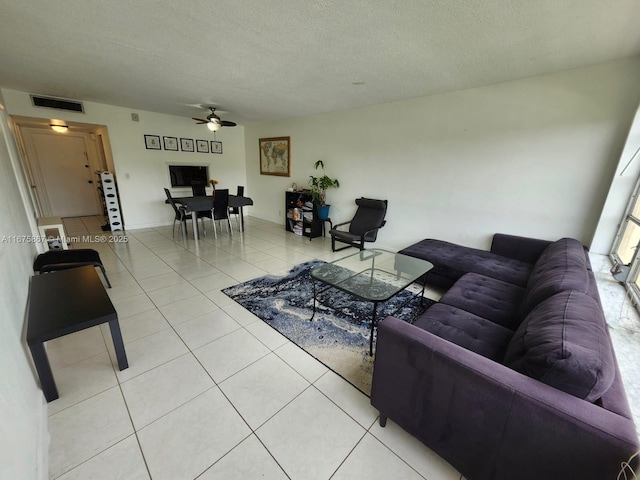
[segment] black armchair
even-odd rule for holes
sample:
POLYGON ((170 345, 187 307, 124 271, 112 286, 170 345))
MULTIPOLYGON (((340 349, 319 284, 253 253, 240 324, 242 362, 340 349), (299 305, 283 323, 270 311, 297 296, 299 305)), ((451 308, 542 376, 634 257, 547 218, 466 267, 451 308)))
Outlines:
POLYGON ((348 248, 352 246, 363 250, 365 242, 374 242, 377 237, 378 230, 384 226, 386 222, 384 219, 386 214, 388 200, 382 200, 363 198, 355 199, 358 208, 352 220, 335 225, 330 231, 332 242, 332 249, 334 252, 348 248), (349 244, 346 246, 336 249, 335 245, 336 241, 349 244), (341 230, 338 228, 345 225, 349 225, 348 230, 341 230))

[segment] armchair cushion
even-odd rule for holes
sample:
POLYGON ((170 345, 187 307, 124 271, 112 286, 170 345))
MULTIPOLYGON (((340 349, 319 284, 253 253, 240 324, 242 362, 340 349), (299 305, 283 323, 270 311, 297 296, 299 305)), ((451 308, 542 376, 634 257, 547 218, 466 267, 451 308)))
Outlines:
POLYGON ((361 248, 364 248, 364 242, 374 242, 377 238, 378 229, 386 224, 385 218, 387 207, 387 200, 381 200, 364 198, 355 199, 358 208, 354 216, 350 221, 338 224, 331 231, 333 250, 336 251, 335 246, 335 240, 361 248), (340 226, 349 225, 348 231, 339 229, 340 226))
MULTIPOLYGON (((348 231, 332 230, 330 233, 335 239, 344 243, 352 243, 361 241, 363 236, 361 235, 352 233, 348 231)), ((365 240, 366 242, 366 237, 365 240)))
POLYGON ((358 236, 365 235, 367 241, 374 241, 377 235, 377 230, 384 225, 384 219, 386 212, 387 202, 385 201, 364 198, 360 198, 355 200, 358 207, 355 215, 350 223, 349 232, 358 236))

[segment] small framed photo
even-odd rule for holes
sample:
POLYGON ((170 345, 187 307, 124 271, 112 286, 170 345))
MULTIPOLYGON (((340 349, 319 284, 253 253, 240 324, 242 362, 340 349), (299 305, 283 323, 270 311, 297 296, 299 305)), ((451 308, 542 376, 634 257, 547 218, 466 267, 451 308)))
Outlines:
POLYGON ((196 140, 196 146, 197 152, 202 153, 209 153, 209 141, 205 140, 196 140))
POLYGON ((211 141, 211 153, 213 153, 222 154, 223 150, 222 149, 222 142, 218 141, 211 141))
POLYGON ((160 137, 161 136, 155 135, 144 135, 146 149, 159 150, 161 150, 160 137))
POLYGON ((163 136, 164 148, 164 150, 174 151, 178 151, 178 138, 174 137, 163 136))
POLYGON ((194 152, 194 143, 193 139, 185 138, 180 138, 180 145, 181 151, 188 152, 194 152))
POLYGON ((272 138, 259 138, 260 166, 260 175, 290 176, 290 137, 276 137, 272 138))

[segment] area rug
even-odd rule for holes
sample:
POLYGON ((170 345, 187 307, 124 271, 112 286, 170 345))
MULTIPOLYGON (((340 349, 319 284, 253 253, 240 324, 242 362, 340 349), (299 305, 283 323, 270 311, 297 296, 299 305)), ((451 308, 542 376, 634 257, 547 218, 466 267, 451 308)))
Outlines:
MULTIPOLYGON (((324 263, 318 259, 298 265, 284 276, 269 275, 223 289, 224 293, 268 324, 366 394, 370 395, 373 359, 369 354, 369 337, 373 303, 361 301, 348 293, 332 288, 319 295, 315 317, 310 322, 313 312, 313 286, 309 270, 324 263)), ((378 305, 377 319, 382 319, 391 314, 406 321, 411 321, 434 302, 426 298, 420 302, 420 286, 413 284, 388 301, 378 305)))

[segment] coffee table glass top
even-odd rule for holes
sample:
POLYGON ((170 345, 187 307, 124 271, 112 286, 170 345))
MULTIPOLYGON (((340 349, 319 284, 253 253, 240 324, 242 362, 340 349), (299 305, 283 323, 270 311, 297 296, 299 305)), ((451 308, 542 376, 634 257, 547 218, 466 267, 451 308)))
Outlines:
POLYGON ((430 262, 409 256, 381 249, 367 249, 329 263, 311 269, 312 278, 352 294, 364 300, 373 301, 383 301, 387 300, 408 286, 434 267, 430 262))

